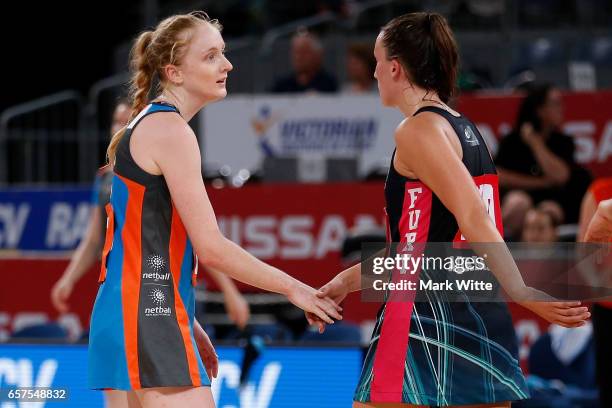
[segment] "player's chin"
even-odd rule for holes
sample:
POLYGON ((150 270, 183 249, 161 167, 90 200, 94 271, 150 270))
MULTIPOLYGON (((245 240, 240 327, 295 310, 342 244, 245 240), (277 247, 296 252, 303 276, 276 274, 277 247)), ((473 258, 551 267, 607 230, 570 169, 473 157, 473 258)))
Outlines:
POLYGON ((220 87, 215 93, 216 98, 217 96, 217 100, 222 99, 226 97, 228 92, 225 86, 222 87, 220 87))
POLYGON ((209 94, 208 94, 206 99, 210 102, 215 102, 224 98, 227 96, 227 90, 224 88, 221 89, 215 90, 216 91, 209 94))

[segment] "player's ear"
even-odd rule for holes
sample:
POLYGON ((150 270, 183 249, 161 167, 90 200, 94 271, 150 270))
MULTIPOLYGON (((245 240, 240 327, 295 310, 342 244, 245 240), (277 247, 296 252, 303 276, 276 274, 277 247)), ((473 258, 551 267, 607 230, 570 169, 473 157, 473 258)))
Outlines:
POLYGON ((402 74, 403 70, 401 65, 397 59, 392 59, 391 62, 390 67, 391 71, 391 75, 393 79, 399 79, 402 74))
POLYGON ((163 68, 163 72, 166 79, 170 82, 175 85, 180 85, 183 81, 183 77, 182 72, 176 65, 172 64, 169 64, 164 67, 163 68))

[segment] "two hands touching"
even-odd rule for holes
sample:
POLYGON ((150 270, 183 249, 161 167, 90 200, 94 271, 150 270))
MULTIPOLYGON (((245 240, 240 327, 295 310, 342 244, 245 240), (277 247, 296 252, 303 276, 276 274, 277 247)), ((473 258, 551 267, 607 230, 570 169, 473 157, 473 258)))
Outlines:
MULTIPOLYGON (((338 305, 346 298, 350 291, 349 286, 344 283, 341 275, 338 275, 318 290, 316 294, 318 298, 328 298, 338 305)), ((334 324, 322 320, 316 315, 306 311, 306 318, 309 324, 317 327, 320 334, 324 332, 326 324, 334 324)), ((342 311, 341 307, 339 311, 342 311)))

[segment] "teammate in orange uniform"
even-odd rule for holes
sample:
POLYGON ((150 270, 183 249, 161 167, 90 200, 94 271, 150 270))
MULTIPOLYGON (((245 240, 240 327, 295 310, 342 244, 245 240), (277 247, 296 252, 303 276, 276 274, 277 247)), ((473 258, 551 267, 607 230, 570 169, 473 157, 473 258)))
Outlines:
MULTIPOLYGON (((92 201, 93 209, 90 216, 85 234, 72 256, 69 264, 62 276, 55 284, 51 291, 51 300, 56 309, 62 314, 69 310, 68 300, 76 283, 89 269, 99 257, 106 228, 105 223, 106 216, 105 207, 110 201, 110 193, 113 174, 111 166, 107 164, 97 172, 93 188, 92 201)), ((111 134, 115 134, 123 128, 129 120, 131 112, 128 102, 122 100, 117 103, 113 112, 111 128, 111 134)))
MULTIPOLYGON (((375 73, 383 105, 397 107, 406 116, 395 131, 396 146, 385 185, 386 208, 389 240, 400 244, 435 242, 458 242, 465 238, 481 258, 487 252, 486 263, 501 285, 512 298, 549 321, 569 327, 581 326, 589 316, 588 310, 578 302, 534 301, 548 298, 541 292, 526 286, 500 234, 502 230, 496 170, 483 138, 470 120, 447 106, 456 84, 458 53, 453 35, 445 19, 437 13, 412 13, 395 18, 383 27, 376 41, 374 53, 377 63, 375 73)), ((512 321, 505 303, 475 302, 464 292, 464 301, 450 301, 448 292, 429 291, 427 301, 414 302, 396 298, 389 294, 381 308, 354 397, 354 407, 462 406, 479 407, 510 407, 510 401, 528 398, 527 387, 518 363, 518 352, 512 321)), ((341 302, 348 293, 362 289, 359 264, 342 272, 322 288, 320 294, 341 302)), ((320 331, 325 327, 312 316, 307 315, 311 323, 318 323, 320 331)), ((430 272, 422 269, 420 279, 424 280, 430 272)))
POLYGON ((220 24, 201 11, 166 18, 153 30, 142 33, 134 44, 131 55, 133 73, 131 95, 134 117, 125 129, 115 135, 108 148, 108 158, 114 169, 111 200, 107 208, 107 231, 103 253, 100 286, 92 314, 89 342, 89 383, 91 388, 110 390, 114 393, 125 393, 129 406, 162 407, 214 407, 209 378, 217 375, 218 359, 208 337, 194 317, 194 283, 197 272, 197 253, 203 264, 253 286, 286 295, 291 302, 328 323, 340 318, 340 308, 330 299, 317 296, 317 291, 275 268, 260 261, 221 234, 201 176, 201 155, 196 136, 187 123, 202 107, 226 96, 226 79, 232 66, 225 56, 220 24), (155 92, 155 100, 149 101, 150 92, 155 92), (155 81, 159 81, 159 88, 151 89, 155 81))
MULTIPOLYGON (((589 188, 582 201, 580 217, 579 241, 586 242, 594 242, 607 243, 612 242, 612 177, 597 179, 589 188)), ((610 345, 612 341, 612 301, 595 303, 592 308, 593 318, 593 327, 596 351, 596 367, 599 390, 600 406, 605 407, 612 406, 612 355, 610 351, 610 345)), ((598 286, 610 287, 609 284, 598 286)))

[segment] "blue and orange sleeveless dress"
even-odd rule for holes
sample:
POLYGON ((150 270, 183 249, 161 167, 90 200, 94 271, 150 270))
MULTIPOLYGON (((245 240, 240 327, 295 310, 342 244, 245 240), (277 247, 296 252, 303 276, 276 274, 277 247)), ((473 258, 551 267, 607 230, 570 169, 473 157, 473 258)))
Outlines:
MULTIPOLYGON (((379 311, 375 327, 354 397, 354 401, 380 403, 405 403, 433 406, 479 404, 528 399, 528 388, 519 366, 517 341, 507 304, 498 302, 471 302, 468 295, 457 301, 456 293, 429 291, 415 301, 389 301, 389 292, 379 311)), ((397 243, 460 242, 462 238, 455 218, 430 188, 421 181, 404 177, 395 170, 392 159, 385 186, 388 241, 397 243)), ((414 113, 433 112, 443 116, 451 125, 461 143, 463 154, 463 162, 480 191, 489 213, 499 231, 502 231, 497 176, 493 162, 482 137, 473 123, 463 116, 457 117, 438 107, 427 106, 414 113)))
POLYGON ((107 229, 99 281, 100 285, 92 313, 89 340, 89 387, 98 389, 134 390, 153 387, 208 386, 210 382, 198 352, 193 332, 195 306, 194 285, 197 273, 197 260, 180 217, 174 206, 164 177, 147 173, 136 164, 130 152, 129 144, 133 130, 144 117, 162 112, 169 114, 180 114, 175 106, 155 101, 137 115, 128 126, 117 148, 110 202, 107 206, 107 229))

